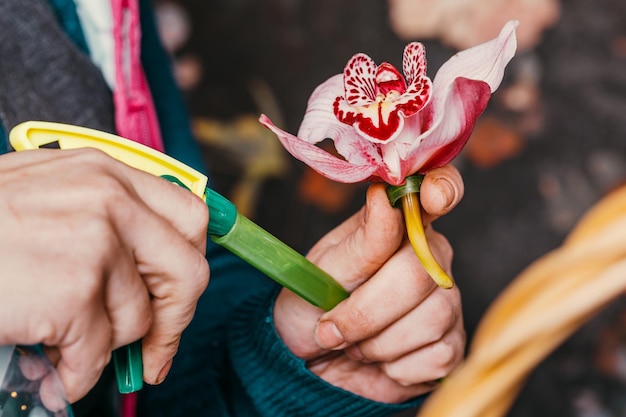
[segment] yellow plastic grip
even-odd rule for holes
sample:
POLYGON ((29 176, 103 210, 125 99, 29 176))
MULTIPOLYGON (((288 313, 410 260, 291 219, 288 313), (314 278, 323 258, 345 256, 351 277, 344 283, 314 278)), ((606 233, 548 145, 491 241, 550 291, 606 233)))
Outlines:
POLYGON ((162 177, 174 177, 195 194, 203 199, 208 179, 207 176, 184 164, 164 154, 146 146, 115 135, 92 129, 77 126, 58 123, 37 121, 30 121, 19 124, 10 131, 10 143, 16 151, 43 148, 75 149, 89 147, 99 149, 114 158, 134 168, 162 177))

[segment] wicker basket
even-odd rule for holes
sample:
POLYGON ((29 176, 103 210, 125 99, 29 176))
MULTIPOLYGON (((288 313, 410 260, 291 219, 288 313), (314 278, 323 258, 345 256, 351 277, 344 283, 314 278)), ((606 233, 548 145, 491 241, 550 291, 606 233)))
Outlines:
POLYGON ((598 312, 626 291, 626 186, 613 192, 591 208, 571 233, 562 246, 538 259, 522 272, 503 292, 489 308, 480 323, 471 344, 468 356, 464 364, 433 393, 418 413, 418 417, 496 417, 506 415, 532 369, 565 340, 598 312))

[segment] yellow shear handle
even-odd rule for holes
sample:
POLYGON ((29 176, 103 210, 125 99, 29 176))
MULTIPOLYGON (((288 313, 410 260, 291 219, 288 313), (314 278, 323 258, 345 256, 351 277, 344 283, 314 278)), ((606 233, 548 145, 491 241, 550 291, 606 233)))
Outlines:
POLYGON ((10 131, 10 143, 16 151, 43 148, 73 149, 89 147, 98 149, 108 154, 112 157, 130 166, 157 176, 169 178, 174 177, 195 194, 203 199, 208 179, 206 176, 190 167, 160 152, 146 146, 118 136, 100 131, 66 124, 36 121, 30 121, 19 124, 10 131))

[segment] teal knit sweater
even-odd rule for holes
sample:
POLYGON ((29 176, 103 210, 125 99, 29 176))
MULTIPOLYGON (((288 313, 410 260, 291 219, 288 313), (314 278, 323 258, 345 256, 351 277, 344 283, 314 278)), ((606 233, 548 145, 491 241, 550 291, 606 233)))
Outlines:
MULTIPOLYGON (((321 416, 377 416, 392 415, 420 404, 422 398, 400 405, 381 404, 360 397, 332 386, 308 371, 303 360, 296 357, 289 351, 278 336, 273 324, 272 309, 278 285, 222 248, 209 243, 207 256, 210 263, 211 277, 209 286, 199 303, 195 317, 184 334, 170 373, 162 385, 144 387, 139 398, 139 414, 146 417, 209 416, 264 416, 268 417, 321 416)), ((168 56, 159 41, 150 0, 140 0, 142 29, 142 60, 155 102, 165 145, 168 154, 202 171, 203 163, 191 130, 183 99, 174 81, 168 56)), ((64 30, 80 48, 88 52, 72 0, 50 0, 64 30)))

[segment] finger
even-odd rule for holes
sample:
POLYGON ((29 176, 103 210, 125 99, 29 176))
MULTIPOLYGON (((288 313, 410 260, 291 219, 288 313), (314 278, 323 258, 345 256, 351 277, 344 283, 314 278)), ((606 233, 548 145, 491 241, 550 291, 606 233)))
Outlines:
MULTIPOLYGON (((190 242, 200 251, 204 253, 206 245, 206 235, 208 223, 208 208, 203 200, 188 190, 161 178, 144 172, 129 166, 110 157, 102 152, 92 149, 79 149, 81 150, 62 151, 66 153, 74 152, 74 157, 81 159, 80 164, 88 166, 99 166, 106 170, 108 174, 115 177, 124 184, 129 183, 131 188, 150 210, 167 220, 177 232, 190 242)), ((115 204, 114 200, 111 204, 115 204)))
POLYGON ((452 165, 448 165, 443 167, 430 170, 426 175, 422 183, 420 190, 420 201, 425 213, 424 216, 424 223, 428 224, 437 218, 450 212, 462 199, 464 192, 464 184, 461 176, 458 170, 452 165))
MULTIPOLYGON (((59 411, 66 408, 68 399, 66 398, 64 386, 57 375, 53 373, 48 373, 43 379, 39 388, 39 393, 41 401, 45 408, 53 412, 59 411)), ((33 414, 31 410, 29 416, 33 414)))
POLYGON ((419 262, 403 262, 409 256, 415 256, 411 251, 410 247, 405 246, 391 259, 367 282, 353 292, 350 297, 338 305, 334 309, 320 317, 316 330, 316 340, 323 348, 338 350, 373 336, 423 301, 436 287, 435 283, 428 277, 419 262), (403 271, 398 275, 398 267, 403 271))
POLYGON ((208 222, 208 208, 201 198, 189 191, 164 179, 131 167, 111 157, 99 150, 91 148, 85 148, 60 151, 44 149, 32 150, 14 153, 3 157, 3 166, 10 171, 11 167, 23 167, 27 164, 32 166, 30 170, 20 170, 20 175, 30 175, 36 180, 42 173, 49 174, 57 166, 56 172, 69 171, 71 167, 87 174, 83 176, 86 182, 98 177, 94 175, 98 169, 108 177, 114 178, 143 200, 151 210, 163 217, 199 250, 204 251, 206 244, 206 234, 208 222))
POLYGON ((173 357, 177 350, 180 336, 193 317, 197 301, 208 284, 209 270, 204 254, 182 236, 165 219, 147 212, 140 224, 131 217, 124 219, 121 212, 118 217, 125 234, 124 241, 128 242, 130 248, 134 254, 137 268, 149 290, 153 314, 152 326, 143 339, 144 379, 151 384, 162 382, 173 357))
POLYGON ((96 245, 88 247, 75 245, 70 248, 71 258, 59 255, 64 268, 57 269, 58 275, 64 277, 52 291, 56 302, 62 300, 63 304, 56 305, 64 310, 59 313, 59 323, 55 319, 45 327, 41 341, 44 345, 56 347, 47 350, 56 366, 59 376, 63 382, 70 401, 75 401, 84 396, 95 385, 111 356, 111 345, 112 331, 108 313, 104 302, 106 285, 110 278, 109 271, 105 265, 125 264, 119 242, 115 233, 107 222, 92 221, 88 223, 81 221, 81 232, 86 239, 91 239, 96 245), (90 250, 95 250, 108 256, 92 258, 87 255, 90 250))
MULTIPOLYGON (((75 294, 74 310, 81 311, 81 315, 72 320, 64 331, 55 332, 54 340, 44 340, 44 343, 57 346, 60 357, 56 361, 53 355, 51 359, 56 363, 58 374, 66 388, 69 400, 74 401, 84 396, 94 386, 111 357, 111 350, 138 339, 148 331, 151 321, 151 307, 147 289, 136 268, 132 251, 126 248, 122 239, 108 226, 104 229, 93 222, 89 225, 96 231, 90 234, 103 241, 100 242, 110 249, 103 248, 101 252, 107 256, 97 260, 98 264, 91 267, 76 267, 75 277, 68 276, 67 282, 80 283, 92 282, 93 287, 86 286, 75 294), (98 271, 101 275, 88 280, 81 276, 90 271, 98 271), (105 233, 111 234, 108 238, 105 233)), ((82 259, 89 263, 87 256, 83 253, 82 259)))
POLYGON ((457 323, 457 325, 452 329, 440 340, 402 357, 397 360, 380 364, 381 369, 385 372, 388 377, 394 380, 403 386, 409 386, 417 384, 427 384, 432 385, 432 381, 437 381, 447 376, 455 369, 459 366, 462 361, 465 343, 465 333, 462 329, 462 323, 457 323))
MULTIPOLYGON (((406 243, 381 269, 364 284, 354 291, 349 298, 337 305, 334 309, 320 317, 316 331, 317 342, 323 347, 329 349, 342 349, 350 345, 372 337, 411 311, 427 298, 437 287, 418 261, 411 246, 406 243)), ((451 265, 450 246, 444 236, 432 232, 431 244, 443 267, 449 270, 451 265)))
POLYGON ((395 360, 411 352, 438 341, 462 320, 459 291, 456 287, 449 290, 437 289, 413 310, 373 337, 348 348, 345 353, 355 360, 370 362, 387 362, 395 360), (416 326, 420 327, 420 331, 415 331, 416 326))
POLYGON ((49 410, 55 412, 64 408, 67 404, 67 400, 64 387, 56 373, 51 371, 53 366, 49 360, 45 357, 33 354, 20 355, 18 359, 18 364, 20 371, 24 377, 30 381, 40 381, 39 392, 40 399, 43 405, 49 410))
POLYGON ((110 276, 107 282, 105 293, 105 304, 111 325, 111 338, 110 345, 113 350, 140 339, 149 331, 153 320, 150 296, 147 288, 138 271, 134 261, 120 248, 110 276))
POLYGON ((307 257, 321 268, 337 279, 340 284, 350 291, 357 287, 377 271, 396 250, 400 246, 404 233, 401 211, 390 206, 383 184, 378 184, 369 188, 367 192, 366 204, 361 210, 346 222, 329 234, 313 248, 307 257))
POLYGON ((404 386, 387 377, 380 368, 380 364, 363 364, 355 361, 342 354, 334 354, 330 362, 322 361, 307 364, 309 370, 324 380, 331 384, 373 401, 382 402, 390 404, 399 404, 432 390, 434 384, 428 383, 408 386, 404 386))
POLYGON ((58 348, 61 356, 56 365, 57 373, 63 384, 70 402, 74 402, 85 396, 96 383, 105 367, 109 363, 111 356, 111 332, 110 325, 105 310, 94 308, 86 319, 76 324, 75 328, 71 329, 71 336, 58 348), (90 324, 87 327, 81 324, 90 324), (93 327, 99 331, 93 331, 93 327))
POLYGON ((2 169, 6 171, 12 171, 19 168, 35 165, 54 160, 60 156, 60 152, 58 150, 46 149, 34 149, 32 150, 27 150, 19 152, 11 152, 1 155, 0 156, 2 160, 2 169))
POLYGON ((38 380, 42 378, 49 372, 48 365, 45 358, 35 355, 24 355, 18 357, 18 366, 23 376, 27 379, 31 381, 38 380))
POLYGON ((137 193, 150 209, 164 218, 187 240, 195 246, 201 253, 205 254, 209 216, 208 207, 204 201, 190 191, 161 178, 143 173, 134 169, 130 168, 129 178, 132 182, 137 193))

